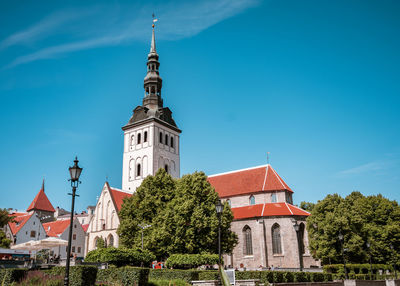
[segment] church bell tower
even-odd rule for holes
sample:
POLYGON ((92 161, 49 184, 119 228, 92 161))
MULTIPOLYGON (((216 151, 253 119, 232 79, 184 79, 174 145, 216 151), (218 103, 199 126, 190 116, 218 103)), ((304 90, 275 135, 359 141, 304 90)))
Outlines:
POLYGON ((136 191, 146 176, 155 174, 159 168, 164 168, 172 177, 179 178, 180 171, 179 136, 181 132, 173 119, 171 110, 167 107, 163 107, 163 100, 161 96, 162 84, 162 80, 159 74, 159 56, 156 51, 155 30, 154 20, 153 19, 151 46, 147 62, 147 73, 144 79, 144 96, 142 105, 138 106, 133 110, 133 114, 128 123, 122 127, 124 134, 122 189, 132 193, 136 191))

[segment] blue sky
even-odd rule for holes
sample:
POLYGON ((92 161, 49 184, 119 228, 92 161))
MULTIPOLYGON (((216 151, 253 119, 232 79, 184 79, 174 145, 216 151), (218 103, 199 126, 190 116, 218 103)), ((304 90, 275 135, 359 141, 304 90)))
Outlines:
POLYGON ((268 151, 271 164, 295 192, 294 201, 316 201, 333 192, 345 195, 356 189, 367 195, 380 193, 391 199, 400 201, 400 99, 399 72, 400 60, 400 1, 316 1, 206 0, 201 1, 25 1, 23 5, 10 1, 0 1, 0 96, 2 105, 0 150, 2 159, 1 176, 2 187, 0 206, 25 210, 40 188, 43 177, 46 181, 46 192, 54 206, 70 207, 68 168, 76 154, 84 168, 77 204, 78 211, 95 202, 107 177, 112 186, 121 187, 123 135, 121 128, 129 119, 132 111, 142 100, 146 58, 150 46, 152 12, 159 18, 156 29, 157 49, 160 56, 164 104, 171 108, 176 122, 183 131, 181 137, 181 174, 202 170, 211 174, 265 164, 268 151))

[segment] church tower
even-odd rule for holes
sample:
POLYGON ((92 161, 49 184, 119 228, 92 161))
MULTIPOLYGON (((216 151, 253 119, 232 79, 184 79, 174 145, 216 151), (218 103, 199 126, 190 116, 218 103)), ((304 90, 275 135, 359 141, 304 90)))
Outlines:
POLYGON ((161 95, 162 85, 162 80, 159 74, 159 56, 156 50, 155 34, 153 21, 152 30, 152 36, 150 52, 148 55, 147 68, 147 74, 144 79, 144 96, 142 105, 137 107, 133 110, 133 114, 129 121, 122 129, 124 132, 124 142, 123 163, 122 190, 134 193, 147 175, 154 175, 159 168, 164 168, 172 177, 179 178, 180 171, 179 136, 181 132, 173 119, 171 110, 167 107, 163 107, 163 100, 161 95))

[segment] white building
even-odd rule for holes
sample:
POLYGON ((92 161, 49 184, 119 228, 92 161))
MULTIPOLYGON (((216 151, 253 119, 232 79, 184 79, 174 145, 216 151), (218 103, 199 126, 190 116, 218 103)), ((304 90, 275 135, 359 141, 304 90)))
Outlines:
MULTIPOLYGON (((73 223, 73 227, 71 245, 71 256, 83 257, 85 253, 85 232, 79 222, 78 218, 74 218, 73 223)), ((47 236, 52 237, 60 238, 68 241, 69 235, 70 219, 64 219, 42 224, 47 236)), ((60 255, 61 260, 67 258, 67 246, 59 246, 51 249, 50 254, 51 256, 56 255, 56 256, 60 255)))
POLYGON ((12 241, 12 245, 23 243, 32 240, 40 240, 46 237, 46 233, 39 218, 36 213, 12 213, 9 215, 15 217, 13 222, 8 223, 6 227, 6 237, 12 241))
POLYGON ((155 174, 159 168, 164 168, 172 177, 179 178, 180 174, 180 165, 179 138, 181 131, 177 126, 168 107, 163 107, 163 100, 161 96, 162 80, 159 74, 159 57, 156 51, 154 25, 153 25, 151 46, 147 64, 147 74, 144 80, 144 96, 142 105, 138 106, 133 110, 133 114, 128 123, 122 128, 124 132, 123 166, 122 175, 122 190, 110 187, 108 183, 104 185, 95 209, 94 215, 90 221, 87 233, 86 247, 87 252, 96 248, 97 240, 101 238, 109 245, 118 246, 120 241, 116 232, 119 225, 118 213, 121 208, 123 198, 132 195, 140 185, 146 176, 155 174))

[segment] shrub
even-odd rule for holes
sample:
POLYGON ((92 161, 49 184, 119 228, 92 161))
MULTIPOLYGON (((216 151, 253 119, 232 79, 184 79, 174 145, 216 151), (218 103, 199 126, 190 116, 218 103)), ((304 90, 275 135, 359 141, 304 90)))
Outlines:
POLYGON ((183 280, 177 279, 173 279, 175 280, 150 280, 147 285, 148 286, 172 286, 170 285, 179 286, 187 286, 191 285, 191 284, 183 280))
POLYGON ((42 271, 28 271, 27 274, 23 280, 18 284, 16 285, 31 286, 62 286, 63 284, 63 277, 61 276, 56 276, 48 274, 42 271))
POLYGON ((5 286, 11 285, 15 282, 19 282, 25 277, 27 273, 27 269, 23 269, 11 268, 9 269, 0 269, 0 285, 5 286))
POLYGON ((112 284, 117 283, 122 283, 122 285, 146 285, 148 281, 149 273, 150 269, 146 268, 142 268, 127 266, 123 267, 117 268, 113 267, 108 269, 104 269, 98 270, 97 277, 97 282, 104 283, 110 283, 112 284))
POLYGON ((180 269, 186 269, 195 268, 202 265, 207 265, 205 264, 211 265, 218 264, 218 255, 214 254, 173 254, 168 258, 166 262, 166 266, 169 268, 180 269))
POLYGON ((198 273, 198 280, 218 280, 219 278, 219 272, 217 271, 210 270, 206 270, 198 273))
MULTIPOLYGON (((69 281, 71 286, 78 286, 95 285, 97 273, 97 267, 91 266, 74 266, 70 267, 69 277, 69 281)), ((44 271, 45 273, 56 276, 60 276, 64 277, 65 275, 65 267, 53 267, 52 269, 44 271)))
POLYGON ((196 270, 190 270, 168 269, 152 269, 150 270, 149 279, 152 280, 172 280, 179 279, 185 281, 189 283, 194 280, 200 280, 199 277, 199 273, 202 271, 196 270))
POLYGON ((85 262, 107 262, 111 264, 115 265, 119 267, 128 265, 133 266, 139 266, 144 265, 149 266, 152 261, 155 260, 155 256, 147 250, 138 249, 118 248, 111 247, 107 248, 102 248, 90 251, 85 258, 85 262))

